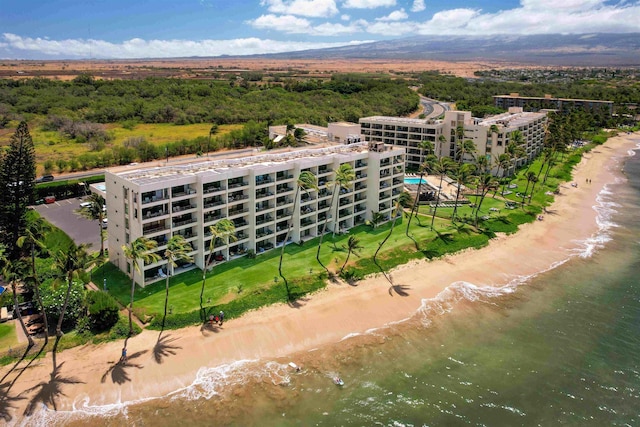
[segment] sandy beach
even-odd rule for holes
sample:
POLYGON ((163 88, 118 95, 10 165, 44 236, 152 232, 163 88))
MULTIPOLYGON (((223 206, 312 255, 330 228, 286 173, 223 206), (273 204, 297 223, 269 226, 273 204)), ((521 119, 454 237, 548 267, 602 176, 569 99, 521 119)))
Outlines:
MULTIPOLYGON (((57 355, 58 376, 75 378, 79 383, 61 385, 61 393, 56 400, 56 410, 65 411, 84 406, 114 405, 124 402, 163 396, 193 383, 199 368, 212 367, 242 359, 279 358, 338 342, 348 335, 360 333, 413 317, 426 300, 432 299, 456 282, 467 282, 477 286, 502 286, 519 277, 537 274, 568 258, 575 250, 584 250, 584 242, 598 230, 595 207, 597 197, 605 185, 615 182, 620 175, 619 161, 636 145, 639 137, 637 133, 633 135, 623 134, 608 141, 584 156, 574 172, 575 187, 567 183, 561 186, 560 193, 542 220, 522 226, 518 234, 494 238, 488 246, 479 250, 470 250, 433 261, 419 261, 396 268, 390 275, 395 286, 403 288, 401 294, 391 288, 387 279, 380 275, 368 278, 355 286, 331 284, 324 290, 300 302, 299 306, 278 305, 249 313, 241 318, 228 321, 221 328, 191 327, 174 331, 166 331, 160 336, 165 352, 160 364, 154 356, 154 346, 158 354, 159 331, 145 331, 128 341, 129 362, 120 368, 116 366, 121 354, 122 341, 81 347, 63 351, 57 355)), ((23 413, 35 393, 26 391, 50 379, 52 365, 51 354, 24 370, 10 391, 10 396, 22 395, 25 399, 11 402, 8 411, 13 417, 10 423, 20 423, 24 418, 23 413)), ((17 370, 8 375, 5 381, 10 382, 21 372, 17 370)), ((4 376, 12 366, 5 366, 0 371, 4 376)))

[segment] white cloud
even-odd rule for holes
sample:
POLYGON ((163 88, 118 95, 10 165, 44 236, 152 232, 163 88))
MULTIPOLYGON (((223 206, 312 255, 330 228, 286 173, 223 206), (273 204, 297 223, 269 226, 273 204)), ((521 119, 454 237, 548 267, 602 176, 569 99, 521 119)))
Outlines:
POLYGON ((43 38, 35 38, 23 37, 9 33, 4 33, 0 39, 0 48, 7 50, 12 58, 37 57, 47 56, 66 59, 85 58, 89 57, 89 51, 96 58, 162 58, 196 56, 245 55, 285 52, 360 44, 370 42, 370 40, 355 41, 338 43, 282 41, 254 38, 248 38, 225 40, 202 40, 198 41, 184 40, 145 40, 136 38, 117 43, 100 40, 71 39, 61 40, 51 40, 43 38))
POLYGON ((640 32, 640 5, 637 1, 633 3, 623 2, 610 4, 604 0, 520 0, 520 7, 493 13, 483 13, 479 10, 469 9, 458 9, 448 10, 437 13, 429 20, 417 24, 417 33, 421 34, 458 35, 529 34, 579 33, 600 32, 622 33, 627 32, 640 32))
POLYGON ((388 15, 383 17, 377 18, 375 19, 378 21, 397 21, 404 20, 408 18, 408 15, 403 8, 392 12, 388 15))
POLYGON ((365 9, 372 9, 380 7, 386 7, 395 6, 397 0, 345 0, 343 4, 344 8, 365 9))
POLYGON ((425 10, 426 8, 424 0, 414 0, 411 9, 412 12, 419 12, 425 10))
POLYGON ((401 36, 411 34, 415 32, 416 28, 416 23, 412 22, 386 22, 380 21, 371 24, 366 27, 367 31, 371 34, 376 34, 390 36, 401 36))
POLYGON ((275 30, 291 34, 302 33, 310 33, 312 29, 310 21, 306 19, 296 17, 292 15, 277 15, 269 14, 267 15, 263 15, 251 21, 246 22, 255 28, 262 29, 275 30))
POLYGON ((261 0, 260 4, 263 6, 267 6, 268 11, 279 14, 290 15, 296 15, 310 17, 327 17, 332 16, 338 13, 338 9, 334 0, 261 0))
POLYGON ((349 21, 351 18, 351 16, 347 14, 342 14, 340 18, 341 18, 341 20, 345 21, 349 21))

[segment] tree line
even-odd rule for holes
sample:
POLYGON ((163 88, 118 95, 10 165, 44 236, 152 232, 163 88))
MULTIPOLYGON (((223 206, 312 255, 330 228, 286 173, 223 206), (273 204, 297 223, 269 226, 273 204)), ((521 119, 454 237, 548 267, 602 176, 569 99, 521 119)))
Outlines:
POLYGON ((329 81, 311 80, 306 83, 297 81, 260 84, 243 79, 228 81, 161 78, 148 78, 140 80, 97 80, 87 74, 68 82, 37 78, 25 80, 0 80, 0 116, 29 114, 64 117, 71 120, 100 123, 112 123, 132 120, 141 123, 172 123, 176 124, 207 123, 226 124, 243 123, 250 119, 276 125, 288 121, 325 125, 331 121, 344 120, 357 122, 360 117, 377 114, 399 116, 415 110, 418 105, 418 96, 409 89, 406 81, 383 78, 362 77, 355 79, 349 76, 336 75, 329 81))

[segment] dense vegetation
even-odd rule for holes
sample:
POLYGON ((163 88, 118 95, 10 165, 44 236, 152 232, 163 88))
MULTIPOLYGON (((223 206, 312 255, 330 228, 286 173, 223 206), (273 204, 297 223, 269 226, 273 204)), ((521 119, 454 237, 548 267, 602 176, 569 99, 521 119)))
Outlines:
POLYGON ((176 124, 205 123, 225 124, 246 122, 250 119, 270 123, 306 123, 325 125, 328 121, 343 120, 356 121, 361 117, 374 114, 404 115, 416 109, 418 102, 417 95, 407 88, 407 82, 385 78, 372 78, 355 75, 335 75, 329 82, 311 81, 258 85, 243 79, 228 82, 212 80, 186 80, 155 78, 140 80, 96 80, 84 74, 69 83, 39 78, 27 80, 0 80, 0 113, 25 115, 29 114, 50 116, 49 126, 61 128, 65 133, 99 135, 100 131, 86 123, 109 123, 129 121, 141 123, 172 123, 176 124))

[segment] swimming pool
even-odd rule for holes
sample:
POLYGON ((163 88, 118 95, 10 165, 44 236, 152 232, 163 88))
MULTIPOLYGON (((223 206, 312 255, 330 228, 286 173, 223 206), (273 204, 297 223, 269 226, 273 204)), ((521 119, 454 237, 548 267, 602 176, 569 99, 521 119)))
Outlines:
POLYGON ((422 184, 426 184, 428 182, 423 178, 418 178, 404 178, 404 184, 412 184, 417 185, 421 183, 422 181, 422 184))

